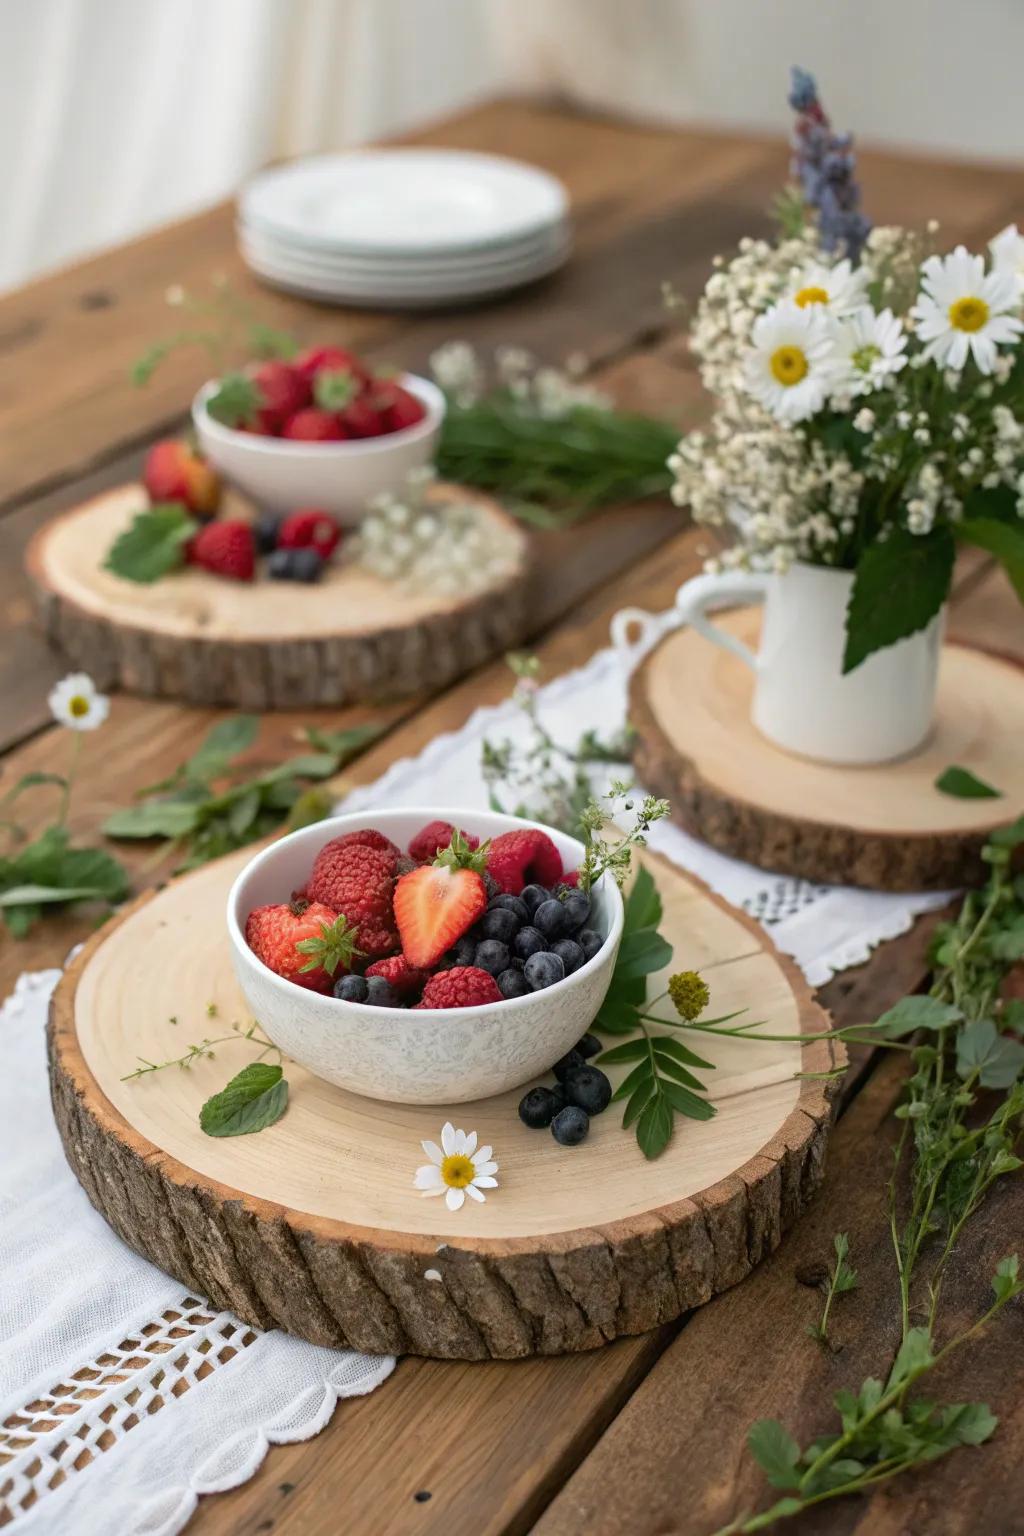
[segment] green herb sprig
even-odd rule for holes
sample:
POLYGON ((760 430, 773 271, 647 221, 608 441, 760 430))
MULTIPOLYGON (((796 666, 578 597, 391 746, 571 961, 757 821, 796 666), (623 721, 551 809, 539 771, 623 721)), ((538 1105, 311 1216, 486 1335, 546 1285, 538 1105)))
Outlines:
POLYGON ((260 721, 253 715, 228 716, 214 726, 196 753, 164 780, 142 791, 138 803, 116 812, 103 824, 107 837, 129 840, 164 839, 184 855, 180 869, 193 869, 277 830, 282 824, 294 828, 323 818, 330 811, 330 798, 315 788, 317 782, 330 777, 382 731, 379 725, 368 724, 333 733, 306 730, 305 741, 319 750, 299 754, 260 774, 225 784, 236 759, 253 745, 260 721))
POLYGON ((838 1233, 833 1240, 835 1255, 835 1262, 829 1276, 821 1319, 816 1325, 809 1325, 808 1332, 823 1345, 829 1345, 828 1324, 831 1308, 837 1296, 850 1292, 857 1287, 857 1273, 847 1262, 849 1254, 849 1241, 847 1233, 838 1233))

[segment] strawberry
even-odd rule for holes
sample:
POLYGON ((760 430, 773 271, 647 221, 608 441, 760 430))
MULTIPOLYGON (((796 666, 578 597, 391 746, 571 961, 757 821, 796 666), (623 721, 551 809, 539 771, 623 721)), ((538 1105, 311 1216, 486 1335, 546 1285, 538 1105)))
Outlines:
POLYGON ((341 528, 330 514, 314 509, 299 509, 288 515, 279 526, 276 542, 277 548, 313 548, 326 560, 332 555, 341 537, 341 528))
MULTIPOLYGON (((450 845, 455 829, 450 823, 438 820, 428 824, 417 833, 408 845, 408 855, 418 864, 432 862, 439 852, 450 845)), ((471 850, 476 850, 479 846, 479 839, 460 833, 471 850)))
POLYGON ((368 398, 361 396, 352 400, 339 411, 339 420, 347 435, 356 438, 372 438, 383 434, 386 430, 385 416, 368 398))
POLYGON ((331 346, 309 348, 294 361, 293 367, 310 383, 320 372, 349 372, 361 388, 370 378, 370 372, 356 354, 347 349, 331 346))
POLYGON ((547 834, 537 829, 528 828, 500 834, 490 843, 487 860, 487 870, 505 892, 518 895, 525 885, 535 883, 549 887, 562 878, 562 860, 555 845, 547 834))
POLYGON ((385 432, 394 432, 411 427, 422 421, 426 414, 426 408, 416 396, 392 380, 375 381, 372 396, 374 405, 384 413, 385 432))
POLYGON ((302 987, 320 992, 330 991, 336 970, 348 971, 356 951, 354 932, 336 911, 320 903, 301 900, 288 903, 264 905, 253 910, 246 920, 245 937, 251 949, 270 970, 302 987))
POLYGON ((228 520, 212 521, 201 528, 189 544, 186 557, 189 561, 216 575, 236 580, 251 581, 255 574, 255 545, 251 526, 242 520, 228 520))
POLYGON ((163 440, 154 445, 146 457, 143 473, 145 488, 153 502, 180 501, 192 512, 202 517, 212 517, 220 503, 221 481, 206 461, 187 441, 163 440))
POLYGON ((385 978, 400 997, 406 998, 420 994, 428 978, 425 972, 412 968, 403 955, 395 955, 375 962, 366 968, 365 977, 381 976, 385 978))
POLYGON ((287 439, 303 441, 341 441, 347 436, 334 414, 316 407, 309 407, 298 411, 288 418, 283 427, 281 435, 287 439))
POLYGON ((258 424, 264 432, 277 433, 289 418, 311 404, 312 394, 308 380, 300 371, 283 361, 273 360, 264 363, 254 371, 252 376, 263 402, 258 412, 258 424))
POLYGON ((399 944, 393 909, 395 852, 359 843, 344 843, 339 839, 321 849, 314 864, 308 887, 314 900, 328 905, 341 914, 355 927, 361 952, 373 959, 395 952, 399 944))
POLYGON ((502 1001, 502 994, 494 978, 487 972, 473 966, 453 968, 430 977, 425 986, 422 998, 414 1007, 421 1009, 461 1008, 502 1001))
POLYGON ((438 855, 436 860, 400 877, 394 891, 394 913, 404 956, 415 968, 431 967, 487 909, 487 893, 480 873, 486 856, 484 850, 472 851, 460 834, 454 833, 450 847, 438 855))
POLYGON ((578 887, 580 871, 577 869, 563 871, 560 884, 572 888, 578 887))

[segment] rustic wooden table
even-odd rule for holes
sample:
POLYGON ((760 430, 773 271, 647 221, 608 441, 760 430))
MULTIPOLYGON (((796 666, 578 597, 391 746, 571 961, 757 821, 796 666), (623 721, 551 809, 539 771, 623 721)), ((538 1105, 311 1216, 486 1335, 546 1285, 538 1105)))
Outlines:
MULTIPOLYGON (((532 1529, 545 1536, 696 1536, 768 1501, 762 1476, 744 1452, 745 1429, 756 1416, 780 1416, 805 1441, 826 1423, 837 1387, 886 1370, 899 1332, 884 1201, 900 1063, 859 1058, 847 1078, 823 1193, 778 1251, 740 1286, 682 1321, 589 1355, 511 1364, 445 1364, 408 1358, 373 1396, 341 1405, 329 1427, 312 1442, 271 1450, 259 1474, 235 1492, 203 1500, 189 1528, 201 1536, 326 1536, 342 1528, 352 1536, 507 1536, 532 1529), (820 1303, 815 1286, 838 1228, 849 1231, 861 1287, 835 1311, 836 1354, 824 1353, 805 1332, 820 1303)), ((479 344, 523 343, 552 361, 581 348, 622 403, 689 421, 701 410, 700 387, 679 331, 660 303, 662 279, 695 296, 715 253, 766 227, 765 209, 786 175, 786 149, 777 141, 632 127, 540 106, 489 104, 422 135, 423 142, 511 153, 548 167, 569 184, 575 205, 578 251, 567 270, 525 294, 463 312, 414 317, 324 310, 258 289, 235 254, 230 207, 222 206, 35 284, 0 301, 0 698, 1 792, 28 770, 59 766, 45 693, 65 668, 34 633, 21 563, 26 540, 55 511, 136 474, 147 443, 182 424, 184 404, 205 373, 200 355, 176 356, 144 393, 129 389, 126 370, 147 343, 174 324, 162 300, 172 282, 197 290, 223 272, 269 316, 309 339, 347 341, 376 358, 416 368, 439 341, 461 335, 479 344)), ((798 1532, 1024 1533, 1024 1313, 1015 1308, 976 1347, 969 1389, 951 1368, 942 1392, 986 1397, 1002 1421, 996 1438, 874 1496, 803 1517, 798 1532)), ((536 596, 537 648, 548 677, 580 663, 606 640, 610 614, 625 602, 658 609, 699 565, 701 537, 663 504, 611 510, 571 533, 547 535, 536 596)), ((944 244, 983 242, 1024 210, 1016 172, 869 152, 860 157, 866 205, 877 222, 941 220, 944 244)), ((73 833, 90 839, 107 813, 174 766, 198 743, 216 713, 120 696, 100 738, 87 738, 73 812, 73 833)), ((508 690, 508 672, 497 662, 438 697, 321 717, 336 725, 377 718, 388 730, 344 775, 338 788, 366 781, 508 690)), ((821 997, 842 1024, 869 1019, 924 977, 928 920, 826 986, 821 997)), ((954 1259, 948 1302, 965 1319, 982 1311, 993 1264, 1024 1230, 1024 1183, 1004 1180, 954 1259)), ((1024 657, 1024 624, 1000 576, 976 560, 961 567, 952 613, 955 631, 1024 657)), ((2 996, 21 970, 57 964, 85 926, 74 916, 42 922, 25 942, 1 941, 2 996)), ((266 716, 253 759, 268 763, 294 749, 295 716, 266 716)), ((162 874, 144 849, 132 862, 140 885, 162 874)))

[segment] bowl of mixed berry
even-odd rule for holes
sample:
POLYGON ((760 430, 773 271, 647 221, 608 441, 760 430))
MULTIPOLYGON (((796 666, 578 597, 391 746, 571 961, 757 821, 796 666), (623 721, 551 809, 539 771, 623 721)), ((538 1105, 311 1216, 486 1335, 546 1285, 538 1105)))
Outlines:
POLYGON ((445 410, 443 393, 428 380, 412 374, 374 373, 362 359, 348 349, 327 346, 312 348, 292 359, 264 360, 202 386, 192 405, 192 418, 202 453, 223 476, 262 505, 275 510, 314 505, 351 524, 359 520, 372 497, 401 489, 410 472, 433 461, 445 410))
POLYGON ((294 832, 256 855, 237 878, 229 895, 227 917, 234 969, 252 1014, 282 1052, 334 1084, 374 1099, 421 1104, 458 1103, 505 1092, 540 1076, 572 1051, 597 1015, 610 983, 623 925, 622 895, 608 874, 586 891, 579 884, 583 844, 561 832, 499 813, 412 809, 343 815, 294 832))

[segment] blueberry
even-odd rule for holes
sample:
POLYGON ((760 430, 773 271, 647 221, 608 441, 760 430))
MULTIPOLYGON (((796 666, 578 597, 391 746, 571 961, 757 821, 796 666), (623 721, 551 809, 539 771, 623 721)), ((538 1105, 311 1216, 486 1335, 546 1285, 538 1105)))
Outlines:
POLYGON ((521 919, 510 909, 496 907, 487 911, 476 926, 482 938, 498 940, 506 944, 510 943, 521 926, 521 919))
POLYGON ((539 905, 550 898, 550 893, 547 888, 537 884, 528 884, 519 895, 526 907, 529 914, 533 914, 539 905))
POLYGON ((540 1086, 532 1089, 525 1094, 518 1107, 519 1117, 527 1127, 537 1129, 544 1128, 550 1125, 554 1116, 564 1107, 550 1088, 540 1086))
POLYGON ((567 917, 569 929, 574 931, 582 927, 589 920, 591 908, 588 896, 583 892, 577 889, 569 888, 561 899, 567 917))
POLYGON ((503 893, 502 888, 492 875, 489 870, 485 869, 482 876, 486 894, 489 900, 503 893))
POLYGON ((591 1033, 586 1033, 577 1043, 575 1048, 586 1061, 599 1054, 604 1048, 602 1042, 591 1033))
POLYGON ((323 558, 317 550, 311 547, 294 549, 292 553, 291 574, 292 579, 305 583, 312 583, 318 581, 323 572, 325 563, 323 558))
POLYGON ((496 980, 503 997, 509 999, 528 995, 531 990, 522 971, 510 967, 498 974, 496 980))
POLYGON ((569 1104, 578 1106, 592 1116, 601 1113, 609 1104, 612 1092, 611 1085, 605 1074, 597 1068, 588 1065, 570 1068, 564 1076, 564 1084, 569 1104))
POLYGON ((349 1002, 360 1003, 367 1000, 368 990, 368 983, 364 977, 353 974, 343 974, 335 982, 333 988, 333 996, 349 1002))
POLYGON ((510 952, 506 944, 494 939, 486 939, 477 945, 472 964, 495 977, 510 968, 510 952))
POLYGON ((519 896, 503 892, 491 899, 488 904, 489 910, 500 909, 505 909, 514 913, 522 924, 529 922, 530 910, 519 896))
POLYGON ((461 967, 473 965, 477 941, 468 934, 463 934, 456 943, 452 951, 454 964, 461 967))
POLYGON ((527 926, 520 929, 514 940, 512 946, 515 954, 521 959, 525 961, 535 954, 545 950, 547 946, 544 936, 535 928, 531 926, 527 926))
POLYGON ((588 1115, 579 1106, 568 1105, 556 1113, 551 1122, 551 1131, 556 1141, 565 1146, 579 1145, 587 1136, 590 1123, 588 1115))
POLYGON ((266 571, 269 578, 275 580, 292 580, 292 549, 274 549, 270 554, 267 562, 266 571))
POLYGON ((564 1084, 567 1072, 585 1065, 584 1058, 577 1049, 573 1048, 555 1063, 552 1069, 557 1080, 564 1084))
POLYGON ((604 945, 604 937, 592 929, 582 929, 576 936, 576 942, 581 946, 586 961, 593 958, 604 945))
POLYGON ((562 902, 554 898, 548 898, 537 907, 533 915, 533 926, 548 939, 560 938, 567 933, 568 921, 566 910, 562 902))
POLYGON ((261 513, 255 524, 253 532, 258 552, 262 554, 270 554, 276 549, 278 533, 282 519, 280 515, 266 511, 261 513))
POLYGON ((382 976, 364 977, 364 983, 367 989, 367 995, 365 1000, 370 1006, 393 1007, 400 1007, 400 999, 386 978, 382 976))
POLYGON ((556 1111, 565 1107, 568 1102, 564 1085, 557 1081, 551 1086, 550 1091, 556 1102, 557 1107, 556 1111))
POLYGON ((521 972, 525 969, 525 961, 518 956, 513 956, 511 960, 511 968, 521 972))
POLYGON ((551 952, 557 955, 562 959, 566 975, 570 974, 579 969, 585 962, 585 957, 582 947, 572 938, 563 938, 554 942, 551 947, 551 952))
POLYGON ((542 951, 532 955, 527 959, 524 971, 525 978, 534 991, 543 989, 563 980, 565 973, 564 964, 560 957, 548 951, 542 951))

